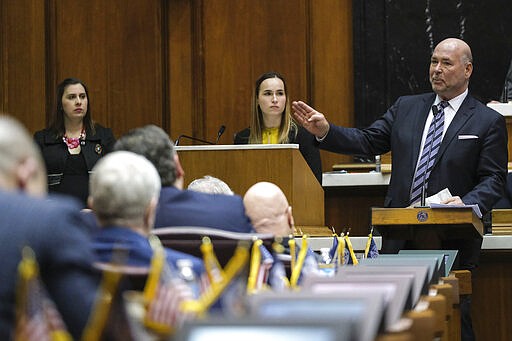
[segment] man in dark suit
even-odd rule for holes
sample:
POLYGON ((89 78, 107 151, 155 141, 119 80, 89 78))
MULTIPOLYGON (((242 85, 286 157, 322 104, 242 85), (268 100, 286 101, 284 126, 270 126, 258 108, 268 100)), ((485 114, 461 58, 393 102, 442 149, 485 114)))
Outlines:
POLYGON ((91 268, 93 256, 88 246, 88 235, 81 227, 79 207, 73 200, 62 201, 56 198, 45 200, 47 186, 44 165, 38 150, 31 137, 21 125, 13 119, 5 116, 0 116, 0 214, 1 218, 0 235, 0 258, 2 262, 0 269, 0 339, 7 340, 12 339, 15 321, 15 305, 17 290, 18 266, 21 259, 21 249, 27 245, 33 250, 38 263, 41 279, 61 315, 69 331, 75 339, 79 338, 87 322, 95 297, 97 285, 97 279, 91 268))
MULTIPOLYGON (((336 152, 351 154, 379 155, 391 151, 393 155, 391 178, 384 204, 387 207, 406 207, 410 205, 413 182, 431 122, 434 117, 433 106, 443 101, 447 101, 448 105, 444 110, 444 129, 439 150, 432 166, 429 165, 430 174, 426 180, 426 196, 433 195, 447 187, 453 196, 444 202, 448 204, 477 204, 483 214, 487 213, 502 195, 507 171, 507 132, 504 117, 476 100, 468 92, 469 80, 473 70, 472 57, 470 47, 462 40, 450 38, 439 43, 433 52, 430 63, 429 76, 434 93, 400 97, 381 118, 365 129, 346 128, 329 124, 324 115, 301 101, 292 103, 295 119, 318 138, 320 148, 336 152)), ((445 241, 441 247, 449 249, 454 247, 459 250, 459 268, 472 270, 477 266, 482 239, 462 239, 445 241)), ((383 251, 397 251, 397 244, 384 239, 383 251)))
POLYGON ((114 146, 114 150, 124 150, 133 152, 144 156, 153 163, 160 176, 162 185, 155 221, 155 228, 163 227, 182 226, 208 227, 237 232, 254 232, 249 219, 245 213, 242 198, 238 195, 207 194, 183 189, 184 173, 173 144, 168 135, 160 128, 154 125, 148 125, 130 131, 119 139, 114 146))

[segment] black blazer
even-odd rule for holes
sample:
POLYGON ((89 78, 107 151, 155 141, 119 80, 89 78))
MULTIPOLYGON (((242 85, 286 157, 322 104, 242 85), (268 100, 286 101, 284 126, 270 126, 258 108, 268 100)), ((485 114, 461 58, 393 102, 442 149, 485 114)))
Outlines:
MULTIPOLYGON (((289 136, 290 143, 297 144, 299 145, 299 149, 302 155, 320 184, 322 184, 322 167, 320 153, 314 136, 301 127, 299 127, 296 135, 294 131, 290 131, 289 136)), ((234 140, 234 144, 249 144, 250 128, 247 128, 235 134, 234 140)))
MULTIPOLYGON (((68 155, 69 155, 67 147, 63 142, 61 137, 56 137, 54 133, 48 129, 44 129, 36 132, 33 137, 40 148, 46 165, 48 176, 48 183, 50 187, 59 184, 62 178, 63 172, 68 155)), ((94 136, 90 131, 86 131, 86 138, 84 142, 81 146, 82 152, 84 156, 88 171, 89 173, 98 160, 103 156, 111 151, 115 142, 114 136, 110 128, 106 128, 96 123, 94 136)))

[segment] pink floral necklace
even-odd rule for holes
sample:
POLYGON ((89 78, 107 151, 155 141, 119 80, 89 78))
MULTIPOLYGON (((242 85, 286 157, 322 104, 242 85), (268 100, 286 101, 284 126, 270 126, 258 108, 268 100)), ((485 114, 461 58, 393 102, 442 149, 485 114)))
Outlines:
POLYGON ((63 137, 63 141, 67 146, 70 149, 75 149, 79 147, 81 141, 85 140, 86 135, 85 133, 85 129, 83 128, 78 138, 70 138, 65 135, 63 137))

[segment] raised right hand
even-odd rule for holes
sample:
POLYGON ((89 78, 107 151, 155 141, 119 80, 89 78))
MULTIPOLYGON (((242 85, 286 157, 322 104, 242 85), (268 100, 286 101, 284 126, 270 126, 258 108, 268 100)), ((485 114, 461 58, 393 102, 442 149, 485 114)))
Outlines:
POLYGON ((313 108, 307 104, 301 101, 292 101, 292 114, 296 121, 304 127, 308 131, 312 134, 319 138, 322 138, 326 136, 329 130, 329 123, 326 119, 324 115, 313 108))

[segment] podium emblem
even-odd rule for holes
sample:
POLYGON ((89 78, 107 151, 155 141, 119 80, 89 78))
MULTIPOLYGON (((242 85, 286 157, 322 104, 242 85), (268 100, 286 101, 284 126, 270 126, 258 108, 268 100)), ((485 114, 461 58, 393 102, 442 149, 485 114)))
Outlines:
POLYGON ((425 222, 428 218, 428 213, 425 211, 420 210, 417 214, 417 218, 418 222, 425 222))

